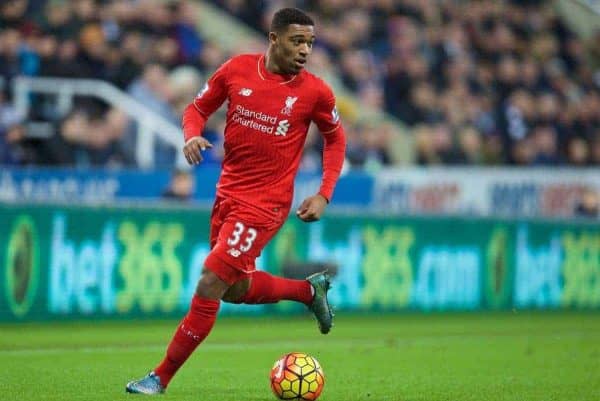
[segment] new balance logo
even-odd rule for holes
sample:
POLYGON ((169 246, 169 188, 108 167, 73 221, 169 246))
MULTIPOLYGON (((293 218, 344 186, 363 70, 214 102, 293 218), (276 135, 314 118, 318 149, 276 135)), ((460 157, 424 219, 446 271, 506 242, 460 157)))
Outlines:
POLYGON ((281 120, 277 126, 276 135, 279 135, 286 136, 287 133, 289 129, 290 125, 288 121, 289 120, 281 120))
POLYGON ((236 258, 240 256, 241 255, 241 251, 237 249, 233 248, 230 248, 227 252, 227 253, 236 258))
POLYGON ((251 95, 252 94, 252 90, 247 88, 242 88, 239 92, 240 95, 247 97, 251 95))

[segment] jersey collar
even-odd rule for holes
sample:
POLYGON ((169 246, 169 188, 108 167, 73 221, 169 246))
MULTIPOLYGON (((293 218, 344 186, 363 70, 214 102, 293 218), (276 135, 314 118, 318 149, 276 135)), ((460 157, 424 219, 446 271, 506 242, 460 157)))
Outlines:
POLYGON ((281 84, 286 84, 296 79, 302 72, 298 74, 294 75, 290 75, 278 74, 268 71, 265 65, 265 56, 261 55, 258 59, 257 68, 258 74, 261 79, 265 81, 275 81, 281 84))

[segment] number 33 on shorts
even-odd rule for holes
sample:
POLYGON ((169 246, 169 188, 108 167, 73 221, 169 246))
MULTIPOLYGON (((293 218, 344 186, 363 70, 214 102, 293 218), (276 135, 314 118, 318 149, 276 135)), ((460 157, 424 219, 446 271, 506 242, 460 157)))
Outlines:
MULTIPOLYGON (((240 252, 246 252, 250 250, 257 236, 257 230, 251 227, 247 227, 242 223, 238 221, 234 224, 234 229, 231 235, 227 240, 227 244, 231 247, 237 247, 240 252)), ((235 249, 227 251, 235 257, 239 256, 239 253, 235 252, 237 255, 232 254, 235 249)))

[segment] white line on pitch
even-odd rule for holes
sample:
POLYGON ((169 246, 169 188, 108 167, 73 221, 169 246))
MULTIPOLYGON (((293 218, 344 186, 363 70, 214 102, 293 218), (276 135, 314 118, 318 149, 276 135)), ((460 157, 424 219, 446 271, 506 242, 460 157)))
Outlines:
MULTIPOLYGON (((392 345, 408 347, 416 345, 421 346, 438 346, 445 341, 449 341, 462 343, 480 340, 489 341, 521 339, 525 341, 534 337, 543 337, 549 340, 559 340, 563 338, 584 337, 593 336, 593 333, 576 331, 564 332, 549 336, 545 334, 530 334, 524 333, 520 334, 462 335, 463 334, 424 336, 417 338, 387 337, 376 341, 370 339, 298 341, 278 341, 250 343, 205 343, 199 348, 200 352, 211 352, 225 350, 263 349, 272 349, 276 348, 293 349, 312 348, 322 346, 337 348, 352 347, 360 346, 365 347, 374 346, 379 347, 392 345)), ((166 350, 167 342, 163 344, 139 345, 103 346, 31 348, 11 350, 0 350, 0 355, 46 355, 70 353, 96 353, 117 352, 121 353, 144 352, 158 352, 166 350)))

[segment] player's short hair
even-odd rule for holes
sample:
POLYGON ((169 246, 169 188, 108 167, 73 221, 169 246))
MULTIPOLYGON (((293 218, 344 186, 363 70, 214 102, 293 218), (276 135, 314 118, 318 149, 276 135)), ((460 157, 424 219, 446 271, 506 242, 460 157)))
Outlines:
POLYGON ((315 26, 313 19, 311 17, 301 10, 296 8, 284 8, 277 11, 274 15, 271 24, 270 31, 280 33, 287 29, 289 25, 293 24, 315 26))

